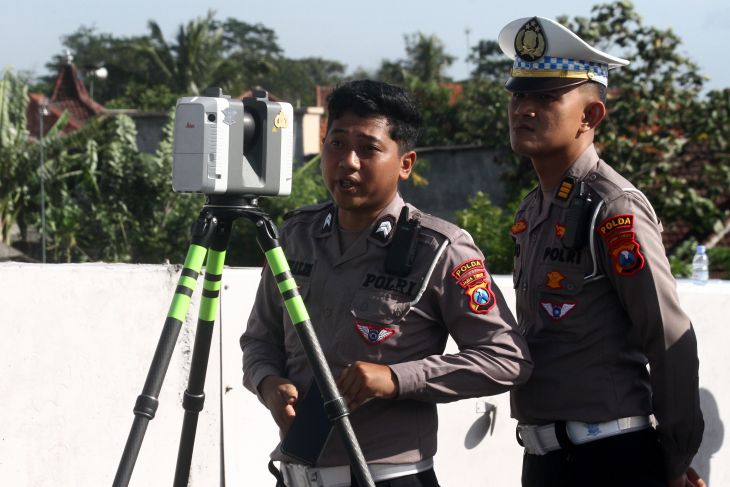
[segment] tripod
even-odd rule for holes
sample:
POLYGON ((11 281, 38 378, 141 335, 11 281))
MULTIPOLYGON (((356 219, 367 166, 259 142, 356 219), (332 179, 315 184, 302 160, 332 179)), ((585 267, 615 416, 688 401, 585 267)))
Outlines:
POLYGON ((351 462, 352 472, 361 487, 375 487, 349 420, 345 401, 339 394, 284 254, 278 242, 278 234, 270 217, 259 208, 255 198, 232 196, 209 196, 191 230, 191 242, 171 305, 142 392, 138 397, 134 409, 135 416, 114 481, 113 487, 127 487, 149 422, 154 418, 162 385, 182 324, 185 319, 202 266, 207 254, 207 261, 188 385, 183 397, 184 415, 173 487, 187 487, 199 413, 203 408, 205 398, 204 387, 207 366, 218 304, 226 250, 229 242, 233 221, 244 216, 255 223, 257 234, 257 240, 275 277, 286 308, 294 326, 322 395, 327 416, 341 436, 351 462))

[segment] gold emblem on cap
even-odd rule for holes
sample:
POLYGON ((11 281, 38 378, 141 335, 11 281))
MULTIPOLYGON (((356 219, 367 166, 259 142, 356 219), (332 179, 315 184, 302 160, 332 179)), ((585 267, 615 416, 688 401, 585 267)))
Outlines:
POLYGON ((545 54, 547 43, 541 26, 536 18, 532 18, 521 27, 515 38, 515 49, 519 57, 526 61, 530 62, 540 58, 545 54))

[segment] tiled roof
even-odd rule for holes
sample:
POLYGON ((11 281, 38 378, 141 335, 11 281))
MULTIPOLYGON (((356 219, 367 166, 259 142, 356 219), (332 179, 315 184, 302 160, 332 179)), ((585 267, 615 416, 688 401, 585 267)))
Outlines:
MULTIPOLYGON (((59 72, 52 95, 48 101, 47 109, 48 113, 43 120, 45 134, 61 116, 64 111, 68 111, 69 119, 68 123, 64 129, 64 133, 68 133, 77 129, 84 125, 89 119, 97 116, 104 112, 104 107, 90 97, 73 64, 66 64, 59 72)), ((38 137, 40 133, 40 106, 46 98, 42 93, 31 93, 27 116, 29 130, 32 136, 38 137)))

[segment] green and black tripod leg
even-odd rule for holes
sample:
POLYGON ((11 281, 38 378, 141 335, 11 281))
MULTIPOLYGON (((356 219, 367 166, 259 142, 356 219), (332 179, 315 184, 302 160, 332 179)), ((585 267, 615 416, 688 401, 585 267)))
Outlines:
POLYGON ((188 385, 183 401, 185 412, 180 440, 174 483, 174 487, 187 487, 199 413, 204 405, 204 384, 214 324, 218 306, 222 273, 232 225, 236 219, 244 217, 254 222, 257 230, 257 240, 266 257, 313 372, 314 378, 321 391, 329 420, 339 432, 347 451, 355 479, 360 487, 375 487, 349 419, 345 400, 340 396, 283 251, 279 245, 276 229, 269 216, 258 207, 255 199, 223 196, 210 196, 192 229, 191 243, 165 323, 142 393, 138 396, 134 409, 135 418, 113 483, 113 487, 126 487, 129 483, 149 421, 154 418, 163 381, 183 322, 187 313, 200 271, 207 253, 206 269, 188 385))

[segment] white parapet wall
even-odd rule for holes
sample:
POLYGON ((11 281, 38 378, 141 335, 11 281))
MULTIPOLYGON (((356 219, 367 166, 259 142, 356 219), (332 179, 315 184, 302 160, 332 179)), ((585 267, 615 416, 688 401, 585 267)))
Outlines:
MULTIPOLYGON (((111 264, 55 265, 1 263, 0 276, 0 485, 16 487, 111 486, 133 419, 133 405, 143 388, 177 282, 179 267, 111 264)), ((189 485, 196 487, 227 486, 266 486, 275 484, 266 467, 268 455, 279 439, 273 421, 258 399, 241 386, 241 355, 238 343, 253 301, 261 269, 225 269, 222 296, 207 373, 205 407, 200 416, 189 485)), ((467 400, 439 406, 440 428, 436 470, 443 487, 519 486, 521 451, 514 439, 514 421, 509 416, 509 396, 505 395, 467 400)), ((694 465, 714 487, 730 485, 730 448, 724 446, 724 423, 730 416, 730 368, 726 359, 730 330, 725 312, 730 308, 730 282, 713 281, 703 287, 681 279, 677 284, 683 306, 693 320, 699 343, 701 400, 707 426, 703 443, 694 465)), ((182 327, 159 398, 160 406, 147 430, 129 486, 172 485, 183 415, 181 400, 187 384, 197 319, 197 292, 186 322, 182 327)), ((514 310, 511 276, 496 276, 497 283, 514 310)))

